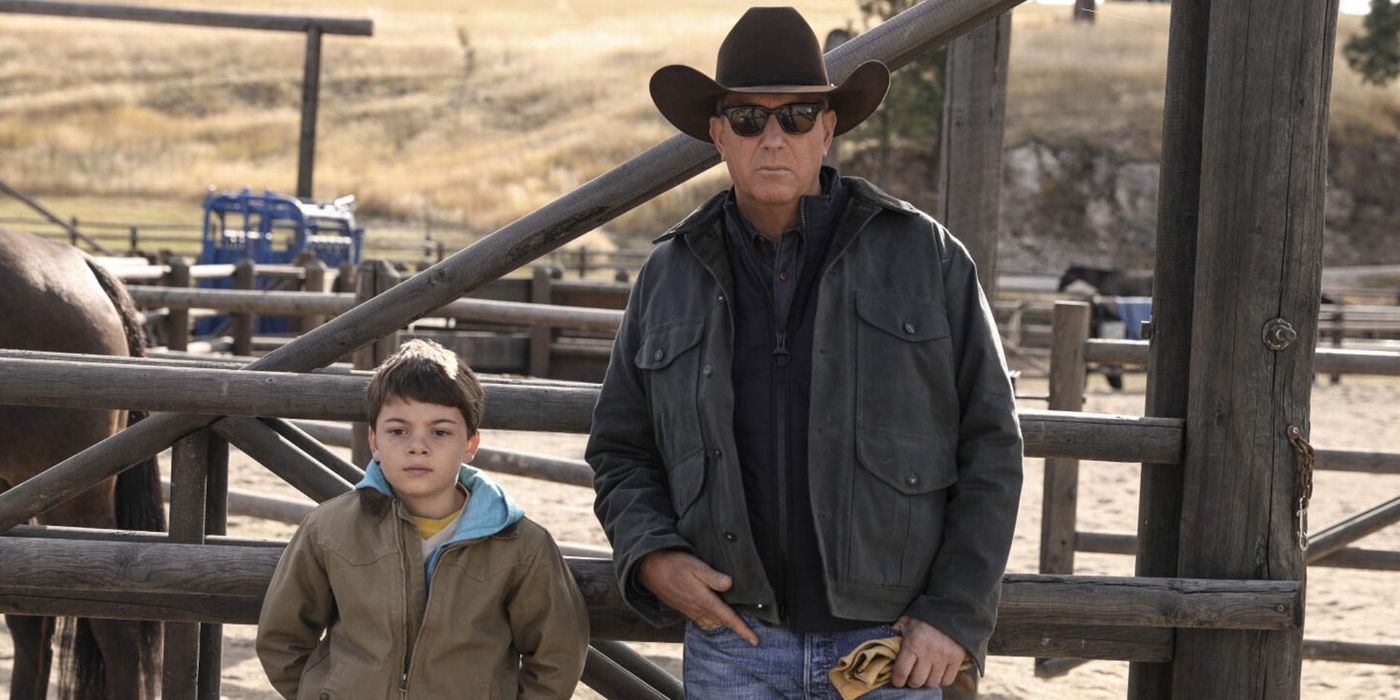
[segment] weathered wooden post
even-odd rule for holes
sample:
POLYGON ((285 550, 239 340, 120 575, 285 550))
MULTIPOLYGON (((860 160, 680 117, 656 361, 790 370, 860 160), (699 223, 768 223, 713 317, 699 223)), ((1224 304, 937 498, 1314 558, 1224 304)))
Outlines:
MULTIPOLYGON (((208 430, 199 430, 176 442, 172 451, 169 537, 173 544, 203 544, 206 532, 207 501, 206 496, 209 456, 208 430)), ((195 697, 199 684, 199 671, 201 632, 199 623, 166 623, 162 683, 163 697, 172 700, 195 697)))
MULTIPOLYGON (((363 261, 358 271, 357 303, 362 303, 387 291, 399 282, 399 275, 386 260, 363 261)), ((356 350, 353 356, 354 368, 360 370, 373 370, 398 347, 398 331, 389 333, 375 342, 356 350)), ((352 461, 356 467, 364 470, 371 458, 367 434, 369 424, 361 422, 353 424, 352 441, 352 461)))
MULTIPOLYGON (((253 340, 254 316, 250 313, 234 313, 230 315, 233 320, 233 354, 240 356, 251 356, 253 351, 253 340)), ((233 289, 252 290, 256 288, 256 265, 251 259, 245 258, 236 264, 233 279, 233 289)))
MULTIPOLYGON (((1177 0, 1172 4, 1164 108, 1152 311, 1147 379, 1145 415, 1151 417, 1186 418, 1190 381, 1193 292, 1196 264, 1202 128, 1204 106, 1209 0, 1177 0)), ((1176 577, 1178 568, 1178 544, 1182 497, 1182 474, 1180 464, 1142 464, 1135 575, 1153 577, 1176 577)), ((1129 697, 1135 700, 1165 700, 1171 696, 1171 664, 1134 662, 1129 667, 1129 697)))
POLYGON ((139 236, 138 227, 133 225, 129 229, 129 255, 134 256, 139 256, 139 236))
POLYGON ((317 116, 319 96, 320 61, 323 28, 318 25, 311 25, 306 30, 307 41, 305 54, 298 166, 297 194, 298 198, 311 198, 313 194, 313 183, 317 116))
MULTIPOLYGON (((228 470, 228 444, 226 440, 204 429, 208 444, 205 485, 205 534, 219 536, 227 535, 229 477, 228 470)), ((200 626, 199 651, 199 672, 197 694, 198 700, 218 700, 221 696, 222 642, 222 624, 203 622, 200 626)))
MULTIPOLYGON (((1327 154, 1328 105, 1337 13, 1336 1, 1281 0, 1263 5, 1242 0, 1212 0, 1207 44, 1199 216, 1184 463, 1178 575, 1183 577, 1304 581, 1305 573, 1301 530, 1306 524, 1300 482, 1310 482, 1311 465, 1290 441, 1290 433, 1306 441, 1320 293, 1323 208, 1327 154)), ((1292 628, 1268 632, 1177 630, 1171 690, 1175 698, 1298 698, 1304 609, 1299 606, 1292 628)))
MULTIPOLYGON (((1079 460, 1071 458, 1045 458, 1039 573, 1072 574, 1074 565, 1079 460)), ((1084 399, 1086 365, 1084 357, 1084 347, 1089 335, 1090 308, 1087 303, 1062 301, 1054 305, 1049 394, 1049 410, 1082 412, 1084 399)), ((1036 659, 1038 669, 1050 659, 1036 659)))
MULTIPOLYGON (((851 39, 851 34, 849 30, 842 28, 830 30, 825 39, 823 45, 823 53, 829 52, 841 46, 851 39)), ((826 154, 823 159, 823 165, 839 169, 840 165, 838 139, 833 139, 826 154)))
MULTIPOLYGON (((170 307, 165 320, 165 328, 167 339, 166 347, 172 351, 187 351, 190 331, 189 318, 189 308, 178 308, 170 307)), ((185 257, 177 255, 171 257, 167 262, 169 269, 166 280, 166 286, 178 288, 188 288, 192 286, 190 267, 185 257)))
POLYGON ((949 45, 939 159, 940 221, 966 245, 978 269, 978 276, 988 300, 996 299, 999 200, 1011 26, 1010 12, 993 18, 949 45))
POLYGON ((1074 22, 1094 24, 1096 16, 1096 4, 1095 0, 1075 0, 1074 6, 1073 17, 1074 22))
MULTIPOLYGON (((328 269, 325 263, 314 257, 310 257, 302 263, 304 271, 303 286, 303 291, 317 293, 322 293, 330 291, 327 281, 327 273, 328 269)), ((325 322, 325 317, 318 315, 306 315, 297 318, 295 328, 299 334, 308 332, 325 322)))
MULTIPOLYGON (((530 327, 529 360, 529 374, 536 377, 544 378, 549 376, 551 355, 554 336, 554 330, 547 326, 535 325, 530 327)), ((533 269, 530 299, 531 303, 540 304, 552 304, 551 286, 552 282, 551 268, 545 266, 537 266, 533 269)))
MULTIPOLYGON (((1073 574, 1076 519, 1078 460, 1067 458, 1047 458, 1045 463, 1040 566, 1040 573, 1073 574)), ((1084 346, 1089 334, 1090 308, 1087 303, 1062 301, 1055 304, 1053 315, 1053 335, 1050 365, 1049 410, 1082 412, 1085 392, 1086 363, 1084 357, 1084 346)))

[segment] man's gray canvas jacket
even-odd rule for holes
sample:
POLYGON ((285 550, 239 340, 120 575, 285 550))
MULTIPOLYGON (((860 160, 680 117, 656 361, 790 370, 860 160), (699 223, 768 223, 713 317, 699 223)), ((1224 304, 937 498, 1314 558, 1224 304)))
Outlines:
MULTIPOLYGON (((811 500, 832 614, 845 618, 892 621, 905 613, 934 625, 984 662, 1014 527, 1021 482, 1022 443, 1007 369, 990 311, 965 248, 935 220, 859 178, 845 177, 852 196, 821 273, 812 360, 809 460, 811 500)), ((664 235, 636 280, 594 413, 587 458, 595 470, 596 512, 610 540, 623 597, 644 618, 658 625, 675 619, 635 578, 643 555, 662 549, 689 551, 734 580, 722 599, 773 624, 780 620, 751 535, 733 433, 731 274, 723 240, 721 193, 664 235)))

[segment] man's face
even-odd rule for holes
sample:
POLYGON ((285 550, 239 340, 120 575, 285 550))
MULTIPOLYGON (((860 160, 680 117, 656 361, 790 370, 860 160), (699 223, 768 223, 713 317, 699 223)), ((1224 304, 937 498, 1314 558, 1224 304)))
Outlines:
MULTIPOLYGON (((745 137, 735 133, 726 118, 718 116, 710 118, 710 135, 727 167, 741 202, 749 202, 763 206, 795 205, 800 196, 820 193, 820 166, 833 138, 836 114, 828 109, 821 112, 814 127, 805 134, 792 134, 783 130, 776 115, 770 115, 763 131, 759 135, 745 137)), ((820 101, 820 96, 793 94, 730 94, 723 99, 722 108, 743 105, 755 105, 772 109, 787 104, 820 101)))

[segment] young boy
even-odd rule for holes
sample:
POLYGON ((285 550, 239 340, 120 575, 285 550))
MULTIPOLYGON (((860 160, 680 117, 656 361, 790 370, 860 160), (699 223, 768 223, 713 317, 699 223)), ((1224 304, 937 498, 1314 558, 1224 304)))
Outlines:
POLYGON ((483 391, 473 372, 456 355, 435 343, 411 340, 378 368, 368 387, 371 463, 355 491, 325 502, 307 516, 281 558, 266 595, 259 622, 257 653, 274 687, 286 698, 569 698, 582 673, 589 635, 586 605, 553 540, 481 472, 465 464, 475 457, 483 408, 483 391))

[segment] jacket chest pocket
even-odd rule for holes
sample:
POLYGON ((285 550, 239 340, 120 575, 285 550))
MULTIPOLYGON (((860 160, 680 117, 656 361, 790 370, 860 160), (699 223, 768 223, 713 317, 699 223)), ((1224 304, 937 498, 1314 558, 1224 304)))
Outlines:
POLYGON ((704 333, 704 318, 695 318, 672 322, 647 328, 643 335, 641 345, 634 358, 635 366, 642 371, 649 399, 656 442, 668 467, 679 464, 703 447, 700 432, 698 390, 701 377, 699 345, 704 333))
POLYGON ((926 436, 932 433, 957 433, 959 405, 954 382, 953 351, 946 314, 939 305, 916 298, 858 291, 855 298, 858 321, 856 331, 856 426, 859 431, 874 431, 893 436, 926 436))

